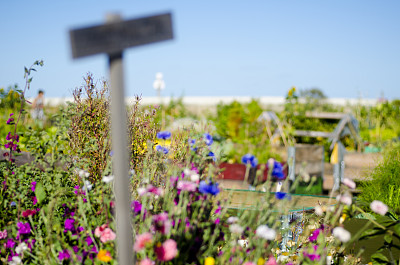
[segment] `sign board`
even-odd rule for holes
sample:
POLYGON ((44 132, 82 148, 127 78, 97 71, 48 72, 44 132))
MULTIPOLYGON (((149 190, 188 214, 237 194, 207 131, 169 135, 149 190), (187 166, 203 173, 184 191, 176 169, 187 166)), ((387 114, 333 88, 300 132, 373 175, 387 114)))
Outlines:
POLYGON ((171 17, 171 13, 158 15, 135 19, 104 24, 102 25, 72 30, 70 32, 70 38, 73 58, 77 58, 102 53, 112 54, 120 52, 126 48, 147 44, 160 41, 172 39, 173 35, 171 17))

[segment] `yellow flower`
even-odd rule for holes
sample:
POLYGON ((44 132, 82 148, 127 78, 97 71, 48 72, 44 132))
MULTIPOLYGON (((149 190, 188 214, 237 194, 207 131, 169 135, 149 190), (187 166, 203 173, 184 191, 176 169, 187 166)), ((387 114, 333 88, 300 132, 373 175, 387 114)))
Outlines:
POLYGON ((205 260, 204 265, 214 265, 215 263, 215 259, 212 257, 207 257, 205 260))
POLYGON ((97 255, 97 258, 101 261, 108 262, 112 260, 112 257, 111 257, 109 252, 106 250, 100 250, 97 255))
POLYGON ((264 265, 266 261, 264 258, 260 257, 257 262, 257 265, 264 265))

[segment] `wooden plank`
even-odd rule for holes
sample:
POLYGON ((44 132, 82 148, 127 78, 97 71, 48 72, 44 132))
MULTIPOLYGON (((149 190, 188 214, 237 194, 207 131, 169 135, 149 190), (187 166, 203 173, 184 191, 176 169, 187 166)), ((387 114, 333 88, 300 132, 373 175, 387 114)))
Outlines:
POLYGON ((111 54, 120 52, 126 48, 172 39, 173 35, 171 17, 171 13, 157 15, 124 21, 109 23, 102 25, 78 29, 70 30, 70 38, 73 58, 77 58, 100 53, 106 53, 111 54))
POLYGON ((295 130, 294 134, 297 136, 314 137, 319 137, 328 138, 332 137, 332 133, 319 131, 311 131, 299 130, 295 130))
POLYGON ((308 117, 312 118, 327 119, 341 119, 347 114, 342 113, 326 112, 306 112, 305 116, 308 117))

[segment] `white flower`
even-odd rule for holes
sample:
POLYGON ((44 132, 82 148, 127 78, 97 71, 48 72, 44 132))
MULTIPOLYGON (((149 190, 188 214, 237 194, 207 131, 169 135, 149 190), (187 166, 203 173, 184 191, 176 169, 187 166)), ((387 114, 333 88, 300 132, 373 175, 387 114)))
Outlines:
POLYGON ((16 248, 15 250, 17 254, 20 254, 28 249, 28 248, 26 244, 27 243, 20 243, 16 248))
POLYGON ((231 224, 229 228, 232 233, 237 234, 242 234, 244 230, 244 228, 237 224, 231 224))
POLYGON ((317 205, 315 208, 315 214, 319 216, 322 216, 324 212, 324 210, 321 206, 317 205))
POLYGON ((238 217, 234 217, 232 216, 227 219, 227 223, 232 224, 238 221, 240 219, 238 217))
POLYGON ((260 225, 256 230, 256 235, 259 237, 263 238, 267 240, 271 240, 275 239, 276 235, 276 231, 274 229, 270 228, 266 225, 260 225))
POLYGON ((88 192, 89 191, 92 189, 93 185, 92 183, 91 185, 91 182, 87 180, 85 180, 85 184, 82 188, 84 191, 87 187, 88 192))
POLYGON ((370 205, 371 210, 381 215, 385 215, 386 214, 388 210, 388 206, 382 202, 377 200, 374 200, 370 205))
POLYGON ((341 227, 335 227, 332 232, 333 236, 337 238, 342 242, 344 243, 349 241, 351 237, 351 236, 350 232, 341 227))
POLYGON ((344 194, 342 195, 338 195, 336 198, 336 200, 341 202, 342 203, 347 205, 351 205, 352 203, 352 199, 350 195, 344 194))
POLYGON ((355 189, 356 187, 356 185, 354 181, 348 178, 344 178, 342 182, 342 183, 351 189, 355 189))
POLYGON ((114 180, 114 176, 112 175, 108 176, 103 176, 102 181, 106 183, 110 183, 111 182, 114 180))
POLYGON ((21 258, 17 256, 13 256, 11 262, 10 260, 9 265, 15 265, 22 264, 22 262, 21 258))
POLYGON ((200 177, 198 174, 194 174, 190 176, 191 181, 195 182, 199 181, 200 177))
POLYGON ((141 187, 137 189, 138 195, 142 196, 146 194, 147 190, 146 188, 142 187, 141 187))
POLYGON ((238 240, 238 244, 242 247, 247 247, 248 245, 248 240, 238 240))

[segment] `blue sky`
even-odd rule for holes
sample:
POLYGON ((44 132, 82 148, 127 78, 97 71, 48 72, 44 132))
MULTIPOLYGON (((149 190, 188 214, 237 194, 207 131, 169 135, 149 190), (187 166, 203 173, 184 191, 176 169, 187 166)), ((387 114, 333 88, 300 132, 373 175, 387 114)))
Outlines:
POLYGON ((173 17, 174 40, 129 49, 124 52, 124 63, 126 95, 156 96, 156 92, 152 87, 156 72, 163 72, 166 88, 161 94, 167 96, 283 96, 292 85, 302 89, 318 87, 329 97, 376 98, 383 92, 388 99, 400 98, 400 1, 370 1, 366 0, 352 1, 291 0, 285 1, 251 1, 225 0, 215 1, 153 0, 105 1, 101 0, 35 1, 4 1, 0 2, 1 19, 0 28, 0 88, 17 83, 23 85, 23 67, 28 66, 37 59, 43 59, 45 64, 34 76, 32 87, 27 96, 34 96, 39 88, 44 89, 47 97, 70 97, 72 89, 82 85, 84 75, 90 71, 96 79, 108 78, 107 56, 103 54, 72 60, 68 31, 73 28, 90 26, 103 23, 108 12, 118 12, 126 19, 167 12, 171 12, 173 17))

